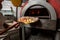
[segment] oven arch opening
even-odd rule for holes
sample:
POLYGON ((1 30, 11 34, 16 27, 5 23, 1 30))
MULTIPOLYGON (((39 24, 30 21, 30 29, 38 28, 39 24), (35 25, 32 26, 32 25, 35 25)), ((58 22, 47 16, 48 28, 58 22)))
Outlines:
POLYGON ((48 9, 41 5, 34 5, 30 7, 26 10, 26 11, 24 15, 25 16, 30 16, 43 18, 48 18, 49 19, 50 18, 50 14, 48 10, 46 10, 48 9))

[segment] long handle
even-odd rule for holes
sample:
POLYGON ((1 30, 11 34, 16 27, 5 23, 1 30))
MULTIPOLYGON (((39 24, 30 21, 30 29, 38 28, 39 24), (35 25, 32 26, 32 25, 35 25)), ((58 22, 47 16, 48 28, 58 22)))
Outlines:
POLYGON ((19 26, 19 23, 17 23, 12 26, 8 27, 8 28, 1 31, 0 30, 0 35, 1 35, 6 32, 10 29, 14 27, 19 26))

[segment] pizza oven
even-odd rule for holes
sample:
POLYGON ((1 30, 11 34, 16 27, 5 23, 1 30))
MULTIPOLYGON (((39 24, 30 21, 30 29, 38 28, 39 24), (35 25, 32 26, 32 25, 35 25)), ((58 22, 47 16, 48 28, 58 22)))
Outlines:
POLYGON ((39 0, 35 1, 37 0, 29 2, 23 7, 23 8, 21 12, 21 13, 20 17, 24 16, 28 16, 37 17, 39 18, 39 22, 42 23, 39 25, 43 25, 39 28, 41 29, 54 30, 56 30, 56 23, 57 19, 55 10, 54 9, 48 2, 41 0, 37 1, 39 0))

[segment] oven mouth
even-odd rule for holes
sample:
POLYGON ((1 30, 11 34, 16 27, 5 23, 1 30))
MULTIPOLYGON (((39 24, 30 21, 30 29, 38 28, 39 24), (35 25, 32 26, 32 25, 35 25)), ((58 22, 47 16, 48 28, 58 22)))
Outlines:
POLYGON ((26 11, 24 15, 25 16, 29 16, 38 17, 42 18, 49 19, 50 17, 49 11, 47 10, 48 9, 41 5, 34 5, 30 7, 26 10, 26 11))

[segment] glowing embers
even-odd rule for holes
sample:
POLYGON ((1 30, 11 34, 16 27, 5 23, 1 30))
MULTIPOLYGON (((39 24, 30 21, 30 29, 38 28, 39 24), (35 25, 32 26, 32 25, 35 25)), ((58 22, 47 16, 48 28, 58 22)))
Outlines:
POLYGON ((36 8, 34 9, 29 9, 25 12, 25 16, 49 16, 49 13, 47 9, 45 8, 38 8, 40 9, 36 8))
POLYGON ((32 14, 32 15, 37 14, 41 13, 40 12, 40 10, 33 9, 28 12, 32 14))

